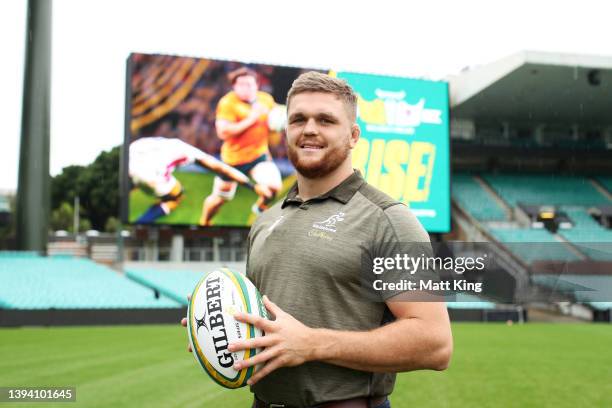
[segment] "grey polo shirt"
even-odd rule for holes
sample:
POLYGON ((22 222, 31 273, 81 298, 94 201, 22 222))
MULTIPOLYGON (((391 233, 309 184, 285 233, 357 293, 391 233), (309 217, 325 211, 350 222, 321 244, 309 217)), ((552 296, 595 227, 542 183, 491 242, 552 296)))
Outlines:
MULTIPOLYGON (((408 208, 370 185, 356 172, 327 193, 304 202, 298 195, 297 186, 292 188, 285 199, 262 214, 250 230, 247 274, 261 293, 266 295, 281 308, 309 327, 342 330, 365 331, 377 328, 389 320, 390 313, 384 302, 386 295, 377 302, 364 298, 362 272, 363 258, 391 255, 394 242, 421 242, 430 247, 428 235, 408 208)), ((331 401, 366 396, 384 396, 393 392, 395 373, 369 373, 315 361, 295 367, 277 369, 251 388, 258 398, 268 403, 281 403, 293 406, 309 406, 331 401)))

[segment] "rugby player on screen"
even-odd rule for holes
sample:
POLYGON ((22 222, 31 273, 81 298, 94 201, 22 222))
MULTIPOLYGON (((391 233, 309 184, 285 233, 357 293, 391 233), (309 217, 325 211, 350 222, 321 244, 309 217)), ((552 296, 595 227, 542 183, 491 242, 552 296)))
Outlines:
POLYGON ((158 201, 135 221, 144 224, 152 223, 161 216, 167 215, 178 206, 183 196, 183 189, 181 184, 172 174, 177 167, 191 164, 195 164, 251 189, 263 197, 272 197, 272 193, 267 187, 252 183, 245 174, 190 145, 178 139, 161 137, 144 137, 131 143, 129 149, 129 175, 134 184, 157 197, 158 201))
MULTIPOLYGON (((224 142, 221 148, 221 158, 223 162, 247 174, 260 185, 265 186, 273 193, 271 198, 259 193, 259 198, 252 208, 253 212, 257 214, 265 210, 275 194, 280 190, 282 182, 280 172, 272 160, 269 150, 268 143, 270 132, 267 121, 267 114, 274 107, 275 103, 271 95, 258 90, 257 75, 253 70, 243 67, 229 73, 228 78, 232 86, 232 90, 220 99, 217 107, 215 124, 218 137, 224 142)), ((223 175, 218 175, 214 180, 213 191, 204 201, 200 225, 210 225, 212 219, 226 201, 232 200, 236 192, 237 184, 234 180, 223 175)))

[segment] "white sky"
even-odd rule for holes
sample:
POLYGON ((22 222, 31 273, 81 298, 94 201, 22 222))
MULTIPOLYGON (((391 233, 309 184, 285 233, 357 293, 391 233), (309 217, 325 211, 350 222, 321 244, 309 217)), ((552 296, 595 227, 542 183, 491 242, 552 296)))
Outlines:
MULTIPOLYGON (((589 0, 568 2, 537 0, 491 1, 409 1, 385 0, 367 1, 313 0, 303 1, 108 0, 53 0, 52 108, 51 113, 51 174, 55 175, 69 164, 88 164, 102 151, 122 143, 124 134, 125 62, 130 52, 151 52, 398 75, 438 79, 460 71, 464 66, 484 64, 524 49, 543 51, 606 55, 612 55, 610 20, 612 2, 589 0)), ((3 93, 0 99, 0 190, 15 190, 17 183, 23 78, 26 8, 26 0, 0 1, 0 75, 3 93)))

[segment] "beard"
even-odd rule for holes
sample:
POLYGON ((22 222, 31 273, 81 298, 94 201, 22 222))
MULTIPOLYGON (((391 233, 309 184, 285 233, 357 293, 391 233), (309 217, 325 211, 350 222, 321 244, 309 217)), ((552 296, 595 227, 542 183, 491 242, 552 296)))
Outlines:
POLYGON ((314 179, 324 177, 336 170, 348 157, 351 149, 348 139, 343 145, 333 148, 327 147, 324 156, 317 161, 301 158, 300 157, 299 147, 292 145, 288 145, 288 157, 298 173, 304 177, 310 179, 314 179))

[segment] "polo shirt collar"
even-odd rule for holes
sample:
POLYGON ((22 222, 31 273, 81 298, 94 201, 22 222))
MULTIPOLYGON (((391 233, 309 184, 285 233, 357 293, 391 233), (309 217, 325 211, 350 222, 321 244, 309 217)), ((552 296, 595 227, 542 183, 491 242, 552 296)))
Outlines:
MULTIPOLYGON (((348 203, 353 196, 365 182, 359 170, 354 170, 353 174, 348 177, 335 187, 322 195, 312 198, 311 201, 321 201, 328 198, 332 198, 344 204, 348 203)), ((283 208, 290 204, 299 204, 304 203, 302 199, 298 197, 298 192, 297 181, 291 188, 281 206, 283 208)))

